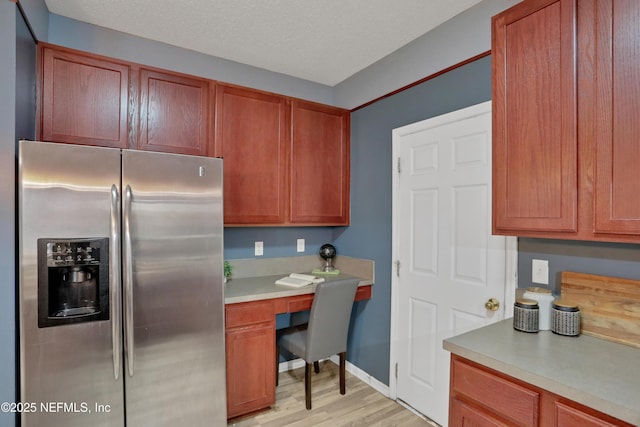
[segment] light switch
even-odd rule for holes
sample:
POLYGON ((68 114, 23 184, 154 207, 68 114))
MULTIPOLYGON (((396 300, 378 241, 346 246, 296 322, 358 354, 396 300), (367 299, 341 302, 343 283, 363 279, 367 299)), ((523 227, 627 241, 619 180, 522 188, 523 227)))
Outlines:
POLYGON ((305 239, 297 239, 297 252, 304 252, 305 250, 305 239))
POLYGON ((255 256, 263 256, 263 242, 261 241, 256 241, 255 244, 255 256))
POLYGON ((532 259, 532 283, 542 284, 549 285, 549 273, 548 260, 544 260, 532 259))

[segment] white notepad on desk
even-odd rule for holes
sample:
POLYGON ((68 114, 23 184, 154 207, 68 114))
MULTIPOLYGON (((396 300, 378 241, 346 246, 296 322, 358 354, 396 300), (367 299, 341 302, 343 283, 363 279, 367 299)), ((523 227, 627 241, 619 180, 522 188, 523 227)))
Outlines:
POLYGON ((291 273, 290 275, 282 278, 275 281, 275 284, 288 286, 293 287, 301 287, 306 286, 312 284, 317 284, 322 282, 326 279, 311 275, 295 273, 291 273))

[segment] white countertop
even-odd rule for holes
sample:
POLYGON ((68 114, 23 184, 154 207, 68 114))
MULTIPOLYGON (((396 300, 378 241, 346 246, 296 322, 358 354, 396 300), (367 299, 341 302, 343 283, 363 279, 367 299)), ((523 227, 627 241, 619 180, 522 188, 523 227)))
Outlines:
POLYGON ((513 330, 513 319, 508 319, 479 329, 444 340, 443 348, 452 353, 577 402, 635 425, 640 425, 640 349, 584 335, 576 337, 565 337, 546 331, 530 334, 513 330))
MULTIPOLYGON (((276 285, 275 281, 283 277, 287 276, 287 274, 279 274, 276 275, 239 278, 235 278, 227 282, 224 288, 225 304, 229 304, 300 295, 315 293, 315 285, 309 285, 297 288, 281 285, 276 285)), ((343 273, 336 275, 324 275, 325 281, 332 281, 354 277, 343 273)), ((360 278, 359 286, 371 285, 372 281, 364 278, 360 278)))

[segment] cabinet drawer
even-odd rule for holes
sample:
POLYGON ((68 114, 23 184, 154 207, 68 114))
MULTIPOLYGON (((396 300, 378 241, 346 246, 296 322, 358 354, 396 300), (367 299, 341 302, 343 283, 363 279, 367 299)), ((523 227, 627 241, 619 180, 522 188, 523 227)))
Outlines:
POLYGON ((310 310, 314 299, 314 294, 307 294, 309 295, 304 295, 297 297, 290 298, 287 303, 287 312, 292 313, 303 311, 310 310))
POLYGON ((273 303, 270 301, 257 301, 255 302, 250 302, 226 305, 225 309, 226 319, 226 327, 227 329, 240 326, 244 326, 258 323, 269 322, 275 322, 275 316, 273 303))
POLYGON ((598 414, 591 410, 588 411, 594 413, 592 414, 571 406, 566 405, 560 402, 555 402, 555 417, 557 421, 557 427, 569 427, 573 426, 588 427, 607 427, 624 426, 629 425, 619 420, 615 420, 603 414, 598 414), (604 417, 612 420, 610 422, 604 419, 604 417))
POLYGON ((455 358, 452 362, 453 373, 452 390, 455 396, 473 400, 502 417, 520 426, 538 426, 540 394, 510 381, 504 378, 465 363, 455 358))

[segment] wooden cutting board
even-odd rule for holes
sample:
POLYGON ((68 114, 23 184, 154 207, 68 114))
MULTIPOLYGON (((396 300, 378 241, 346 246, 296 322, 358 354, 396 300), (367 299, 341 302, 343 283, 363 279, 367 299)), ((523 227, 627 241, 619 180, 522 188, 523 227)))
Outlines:
POLYGON ((614 277, 571 272, 562 272, 561 279, 561 296, 563 300, 567 300, 578 305, 581 312, 581 323, 582 333, 604 339, 640 348, 640 280, 631 280, 614 277))

